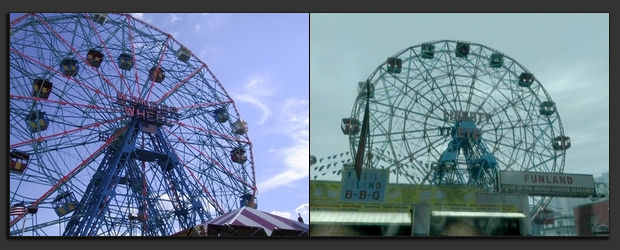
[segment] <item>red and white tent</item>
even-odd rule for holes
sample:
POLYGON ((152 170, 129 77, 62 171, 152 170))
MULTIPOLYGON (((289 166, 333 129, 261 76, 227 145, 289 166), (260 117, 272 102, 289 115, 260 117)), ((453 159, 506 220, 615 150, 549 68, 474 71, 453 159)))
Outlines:
MULTIPOLYGON (((229 212, 219 217, 206 222, 194 227, 196 234, 204 236, 227 236, 231 235, 252 236, 309 236, 309 225, 293 220, 265 212, 249 207, 242 207, 242 208, 229 212)), ((191 232, 180 232, 176 235, 182 234, 189 235, 191 232)))

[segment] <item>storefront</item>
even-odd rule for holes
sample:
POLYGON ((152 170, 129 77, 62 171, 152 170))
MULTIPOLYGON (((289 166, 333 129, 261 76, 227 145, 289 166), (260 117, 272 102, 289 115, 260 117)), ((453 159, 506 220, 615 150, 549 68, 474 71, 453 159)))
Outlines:
POLYGON ((323 181, 310 181, 310 236, 394 235, 421 236, 429 236, 450 235, 455 236, 470 235, 526 235, 530 230, 528 196, 522 195, 476 192, 475 188, 467 186, 443 186, 413 185, 381 183, 377 189, 377 181, 373 186, 369 183, 353 186, 345 182, 323 181))

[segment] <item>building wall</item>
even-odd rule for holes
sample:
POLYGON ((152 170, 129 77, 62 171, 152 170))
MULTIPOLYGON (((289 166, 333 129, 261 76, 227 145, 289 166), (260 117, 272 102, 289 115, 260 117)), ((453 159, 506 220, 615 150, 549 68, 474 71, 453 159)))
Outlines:
POLYGON ((579 236, 593 236, 593 230, 600 225, 604 225, 608 228, 610 228, 609 217, 609 200, 599 202, 590 204, 583 205, 575 208, 574 210, 576 225, 576 231, 579 236))

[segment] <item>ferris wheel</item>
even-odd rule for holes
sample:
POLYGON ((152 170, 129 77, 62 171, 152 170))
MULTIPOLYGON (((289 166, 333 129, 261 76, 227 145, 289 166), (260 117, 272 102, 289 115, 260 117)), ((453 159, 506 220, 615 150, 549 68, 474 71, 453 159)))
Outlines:
MULTIPOLYGON (((391 173, 391 182, 417 184, 471 185, 482 191, 497 191, 498 170, 506 170, 557 173, 563 172, 566 151, 570 146, 570 138, 565 135, 559 114, 551 97, 532 73, 512 58, 496 50, 483 45, 464 41, 443 40, 424 43, 409 47, 389 57, 364 81, 358 83, 358 94, 350 117, 342 118, 342 132, 349 137, 351 154, 355 156, 361 136, 360 129, 368 100, 369 118, 364 167, 388 169, 391 173)), ((530 197, 534 212, 544 209, 551 197, 530 197)))
POLYGON ((119 236, 166 236, 216 217, 242 206, 255 206, 256 188, 252 147, 246 122, 241 119, 234 102, 207 66, 170 35, 128 14, 88 13, 53 14, 30 13, 13 20, 10 25, 10 156, 10 235, 119 236))

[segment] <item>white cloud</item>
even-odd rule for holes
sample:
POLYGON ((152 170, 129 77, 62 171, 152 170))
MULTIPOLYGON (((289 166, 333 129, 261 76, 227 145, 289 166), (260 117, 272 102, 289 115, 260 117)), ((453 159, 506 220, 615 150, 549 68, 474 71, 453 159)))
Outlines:
POLYGON ((205 24, 207 28, 211 29, 219 27, 223 23, 225 22, 225 17, 226 19, 227 14, 215 13, 202 13, 202 17, 204 17, 203 24, 205 24))
POLYGON ((277 159, 282 159, 283 166, 279 169, 279 173, 264 181, 258 184, 259 190, 264 191, 280 186, 291 186, 295 182, 302 179, 307 179, 309 175, 309 164, 308 160, 309 150, 309 125, 308 100, 287 100, 278 114, 280 114, 279 121, 280 126, 276 126, 273 131, 276 133, 281 133, 287 135, 293 142, 290 146, 274 149, 270 149, 270 152, 275 153, 277 159))
POLYGON ((278 216, 292 220, 297 220, 298 215, 301 215, 304 220, 305 223, 307 224, 309 212, 309 203, 306 203, 301 205, 295 209, 295 213, 293 214, 289 212, 276 211, 272 211, 271 214, 278 215, 278 216))
POLYGON ((281 124, 285 125, 285 127, 277 129, 287 134, 291 134, 292 137, 296 138, 301 136, 303 138, 308 138, 309 116, 309 104, 308 100, 296 100, 290 99, 285 101, 280 112, 283 115, 281 124))
POLYGON ((181 20, 181 19, 178 15, 174 14, 171 14, 170 23, 173 23, 179 20, 181 20))
POLYGON ((263 113, 263 115, 258 123, 259 124, 263 124, 266 120, 270 113, 270 111, 268 107, 261 101, 250 94, 236 94, 234 100, 240 101, 247 102, 259 108, 263 113))
POLYGON ((307 179, 309 175, 309 163, 308 159, 309 151, 309 140, 298 139, 295 145, 285 148, 279 149, 275 151, 278 155, 284 158, 283 162, 284 164, 281 170, 278 174, 274 175, 258 184, 258 189, 264 192, 279 186, 292 186, 294 182, 303 179, 307 179))
POLYGON ((291 219, 291 213, 287 212, 275 211, 273 211, 270 213, 284 218, 291 219))
POLYGON ((306 203, 299 206, 299 207, 295 209, 295 212, 300 213, 298 214, 304 215, 309 214, 309 203, 306 203))
POLYGON ((144 13, 130 13, 131 16, 146 23, 151 23, 153 19, 151 18, 147 18, 144 13))
POLYGON ((246 90, 250 93, 257 96, 264 97, 270 96, 273 94, 273 90, 271 86, 269 84, 268 77, 257 74, 255 74, 249 77, 248 76, 248 81, 245 86, 246 86, 246 90))
POLYGON ((309 209, 309 203, 306 203, 299 206, 299 207, 295 209, 295 213, 293 214, 289 212, 276 211, 272 211, 271 214, 278 215, 278 216, 292 220, 297 220, 298 215, 301 215, 307 225, 308 221, 309 209))
POLYGON ((267 80, 266 82, 266 77, 256 74, 253 75, 248 77, 248 81, 244 84, 245 88, 243 93, 239 94, 234 94, 234 100, 242 101, 247 102, 257 107, 261 110, 263 114, 258 124, 264 124, 271 112, 269 108, 265 102, 264 98, 273 95, 273 90, 267 80))
POLYGON ((200 31, 201 27, 201 25, 196 25, 195 28, 196 31, 200 31))
POLYGON ((144 13, 131 13, 129 14, 135 18, 142 20, 144 19, 144 13))

